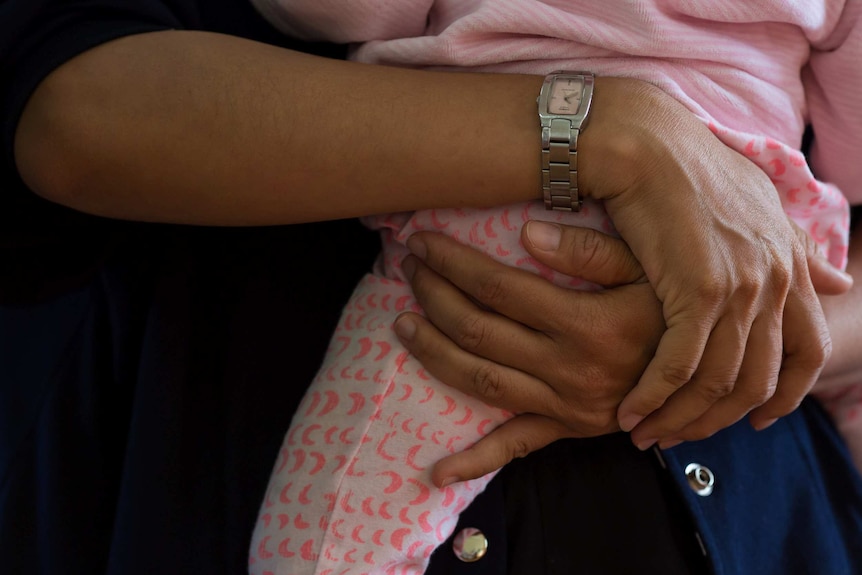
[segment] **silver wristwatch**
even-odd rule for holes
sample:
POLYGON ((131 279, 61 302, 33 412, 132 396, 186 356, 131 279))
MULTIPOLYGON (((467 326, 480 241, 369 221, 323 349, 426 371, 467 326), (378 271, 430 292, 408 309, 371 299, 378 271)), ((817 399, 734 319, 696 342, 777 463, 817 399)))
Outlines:
POLYGON ((578 192, 577 143, 579 133, 585 128, 593 93, 594 75, 589 72, 558 71, 546 76, 538 100, 538 108, 542 131, 542 184, 545 207, 550 210, 579 211, 582 202, 578 192))

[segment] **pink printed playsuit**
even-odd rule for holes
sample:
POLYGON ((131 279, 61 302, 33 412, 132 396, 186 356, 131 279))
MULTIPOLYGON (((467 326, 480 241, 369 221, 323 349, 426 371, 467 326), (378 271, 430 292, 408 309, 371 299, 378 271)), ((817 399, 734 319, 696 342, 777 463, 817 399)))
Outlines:
MULTIPOLYGON (((601 75, 637 77, 652 82, 677 98, 708 125, 721 141, 749 158, 772 178, 787 213, 808 231, 835 265, 845 266, 848 238, 848 201, 862 201, 862 106, 859 95, 862 53, 859 0, 691 2, 687 0, 579 0, 255 0, 258 10, 284 32, 302 38, 356 43, 351 57, 364 62, 445 69, 542 74, 558 69, 589 70, 601 75), (816 180, 799 149, 805 123, 812 123, 817 136, 811 159, 822 181, 816 180)), ((554 273, 530 258, 519 241, 520 227, 531 218, 614 231, 600 204, 587 202, 580 213, 547 212, 539 202, 479 210, 433 210, 366 218, 366 224, 381 231, 384 247, 373 272, 361 281, 343 312, 325 358, 286 434, 261 508, 250 550, 250 572, 259 575, 419 574, 425 570, 431 552, 452 533, 459 514, 485 486, 492 475, 439 489, 430 484, 430 469, 440 458, 469 446, 510 416, 433 380, 396 340, 392 322, 403 310, 418 309, 400 268, 409 235, 419 229, 445 233, 511 266, 532 270, 561 286, 582 287, 579 280, 554 273)), ((862 386, 820 392, 832 399, 831 410, 862 464, 862 386)))

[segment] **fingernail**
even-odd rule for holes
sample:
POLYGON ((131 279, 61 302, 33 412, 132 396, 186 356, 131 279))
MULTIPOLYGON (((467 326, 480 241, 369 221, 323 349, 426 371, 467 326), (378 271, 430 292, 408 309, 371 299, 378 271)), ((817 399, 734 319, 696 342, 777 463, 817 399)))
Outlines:
POLYGON ((393 328, 398 337, 406 341, 412 340, 416 332, 417 327, 414 321, 408 317, 403 317, 403 316, 396 319, 393 328))
POLYGON ((645 451, 650 448, 656 443, 657 439, 647 439, 639 442, 635 444, 638 449, 642 451, 645 451))
POLYGON ((451 476, 446 478, 441 482, 440 487, 441 489, 447 487, 447 486, 457 482, 460 480, 457 476, 451 476))
POLYGON ((405 275, 408 280, 412 280, 416 270, 416 261, 412 257, 408 256, 402 262, 401 266, 403 271, 405 275))
POLYGON ((535 248, 544 251, 553 251, 558 249, 561 241, 561 228, 557 225, 539 221, 531 221, 526 224, 526 234, 529 241, 535 248))
POLYGON ((659 447, 663 450, 670 449, 684 442, 680 439, 671 439, 669 440, 663 440, 659 442, 659 447))
POLYGON ((778 418, 775 418, 767 420, 757 423, 753 428, 757 431, 761 431, 771 426, 777 422, 778 418))
POLYGON ((423 241, 418 238, 414 235, 407 239, 407 246, 410 251, 415 255, 421 259, 425 259, 427 252, 427 248, 423 241))
POLYGON ((637 414, 629 414, 622 417, 619 422, 620 427, 623 431, 628 432, 635 428, 645 417, 637 414))

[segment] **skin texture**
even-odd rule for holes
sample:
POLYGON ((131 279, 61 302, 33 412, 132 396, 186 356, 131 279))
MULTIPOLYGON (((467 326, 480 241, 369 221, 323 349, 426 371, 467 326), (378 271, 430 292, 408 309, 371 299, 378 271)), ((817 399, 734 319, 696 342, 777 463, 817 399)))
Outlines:
MULTIPOLYGON (((16 134, 16 158, 22 177, 38 195, 73 208, 98 215, 135 220, 216 225, 285 224, 434 207, 482 206, 538 199, 539 143, 535 99, 542 78, 527 76, 425 72, 326 60, 241 39, 201 32, 169 31, 127 37, 92 49, 55 70, 38 88, 25 109, 16 134)), ((598 388, 580 390, 608 407, 618 401, 617 422, 640 444, 696 430, 702 436, 729 424, 754 408, 753 420, 759 427, 792 410, 814 383, 831 350, 828 330, 809 277, 804 247, 784 215, 769 180, 746 159, 723 146, 701 122, 660 90, 636 80, 599 78, 589 126, 579 141, 579 184, 585 194, 604 200, 619 232, 631 247, 658 299, 665 329, 658 340, 638 341, 639 350, 656 351, 631 393, 600 398, 598 388), (664 220, 677 222, 675 226, 655 225, 664 220)), ((542 323, 542 313, 511 307, 504 311, 519 323, 542 323)), ((518 272, 499 271, 490 299, 517 279, 518 272)), ((610 308, 603 330, 617 329, 624 308, 610 308)), ((429 249, 428 265, 447 275, 446 259, 429 249)), ((563 422, 572 407, 564 396, 555 408, 563 422)), ((527 372, 541 374, 545 365, 521 366, 527 372)), ((532 306, 545 311, 549 306, 532 297, 532 306)))
MULTIPOLYGON (((828 295, 821 297, 822 306, 827 318, 833 341, 833 352, 815 387, 817 391, 857 383, 862 379, 862 359, 859 352, 862 347, 862 315, 857 311, 862 309, 862 284, 856 281, 846 293, 828 295)), ((851 239, 847 272, 854 277, 862 277, 862 239, 857 232, 851 239)))
MULTIPOLYGON (((444 459, 435 467, 433 478, 437 485, 478 477, 561 438, 595 436, 619 430, 616 409, 644 369, 665 328, 660 305, 641 268, 626 243, 589 229, 555 226, 559 247, 549 249, 535 240, 549 236, 543 223, 530 222, 523 231, 524 244, 534 258, 563 273, 579 276, 607 287, 604 292, 583 292, 559 288, 532 274, 508 271, 494 261, 444 237, 425 233, 416 237, 425 244, 425 262, 413 260, 413 287, 429 318, 408 312, 399 317, 395 327, 404 344, 435 376, 484 401, 521 413, 466 451, 444 459)), ((838 273, 815 249, 813 242, 806 241, 818 290, 842 295, 821 296, 835 343, 835 352, 824 370, 818 388, 859 380, 862 375, 862 360, 857 351, 862 342, 862 317, 848 311, 862 309, 862 290, 855 283, 851 289, 846 275, 838 273)), ((684 440, 701 439, 719 430, 696 423, 662 442, 664 448, 684 440)), ((851 243, 849 271, 862 273, 862 243, 857 238, 851 243)), ((808 237, 796 227, 801 240, 808 237)))

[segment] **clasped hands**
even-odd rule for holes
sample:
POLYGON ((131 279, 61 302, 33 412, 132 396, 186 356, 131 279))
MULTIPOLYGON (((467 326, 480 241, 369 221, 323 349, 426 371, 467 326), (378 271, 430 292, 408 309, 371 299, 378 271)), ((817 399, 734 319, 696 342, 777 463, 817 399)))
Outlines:
MULTIPOLYGON (((394 325, 405 346, 436 378, 483 401, 518 414, 468 450, 439 461, 431 476, 437 485, 478 477, 560 438, 597 436, 623 429, 640 449, 705 438, 748 415, 754 429, 763 429, 795 409, 816 380, 830 354, 831 338, 816 292, 833 295, 848 290, 853 280, 829 265, 806 234, 786 218, 770 179, 744 157, 720 144, 700 121, 655 89, 647 88, 628 101, 594 109, 589 131, 597 144, 584 147, 583 189, 604 203, 623 240, 612 238, 595 231, 531 222, 523 228, 522 241, 532 256, 557 271, 605 286, 604 292, 580 292, 557 287, 528 272, 505 267, 448 238, 430 233, 415 234, 407 243, 414 255, 404 262, 416 296, 428 318, 406 313, 394 325), (626 115, 610 113, 615 109, 632 110, 626 115), (609 134, 629 135, 622 142, 609 134)), ((615 92, 610 80, 599 102, 632 96, 631 90, 615 92)))
MULTIPOLYGON (((446 236, 429 232, 414 233, 408 244, 414 253, 404 264, 425 317, 408 311, 397 319, 396 330, 405 346, 436 378, 487 403, 518 414, 466 451, 445 458, 434 468, 433 479, 437 485, 479 477, 563 437, 593 437, 619 431, 622 407, 651 361, 666 329, 662 306, 633 253, 623 241, 594 230, 530 221, 522 230, 522 241, 532 256, 553 269, 606 287, 603 291, 578 291, 559 287, 530 272, 510 268, 446 236)), ((725 385, 697 374, 632 430, 632 441, 642 450, 656 443, 664 447, 709 436, 751 412, 751 422, 758 429, 796 408, 815 379, 825 359, 822 349, 813 348, 813 358, 802 363, 806 379, 802 386, 793 381, 782 394, 774 380, 748 378, 725 385)), ((830 266, 800 228, 795 230, 808 255, 811 276, 820 292, 833 294, 849 289, 848 279, 830 266)))

